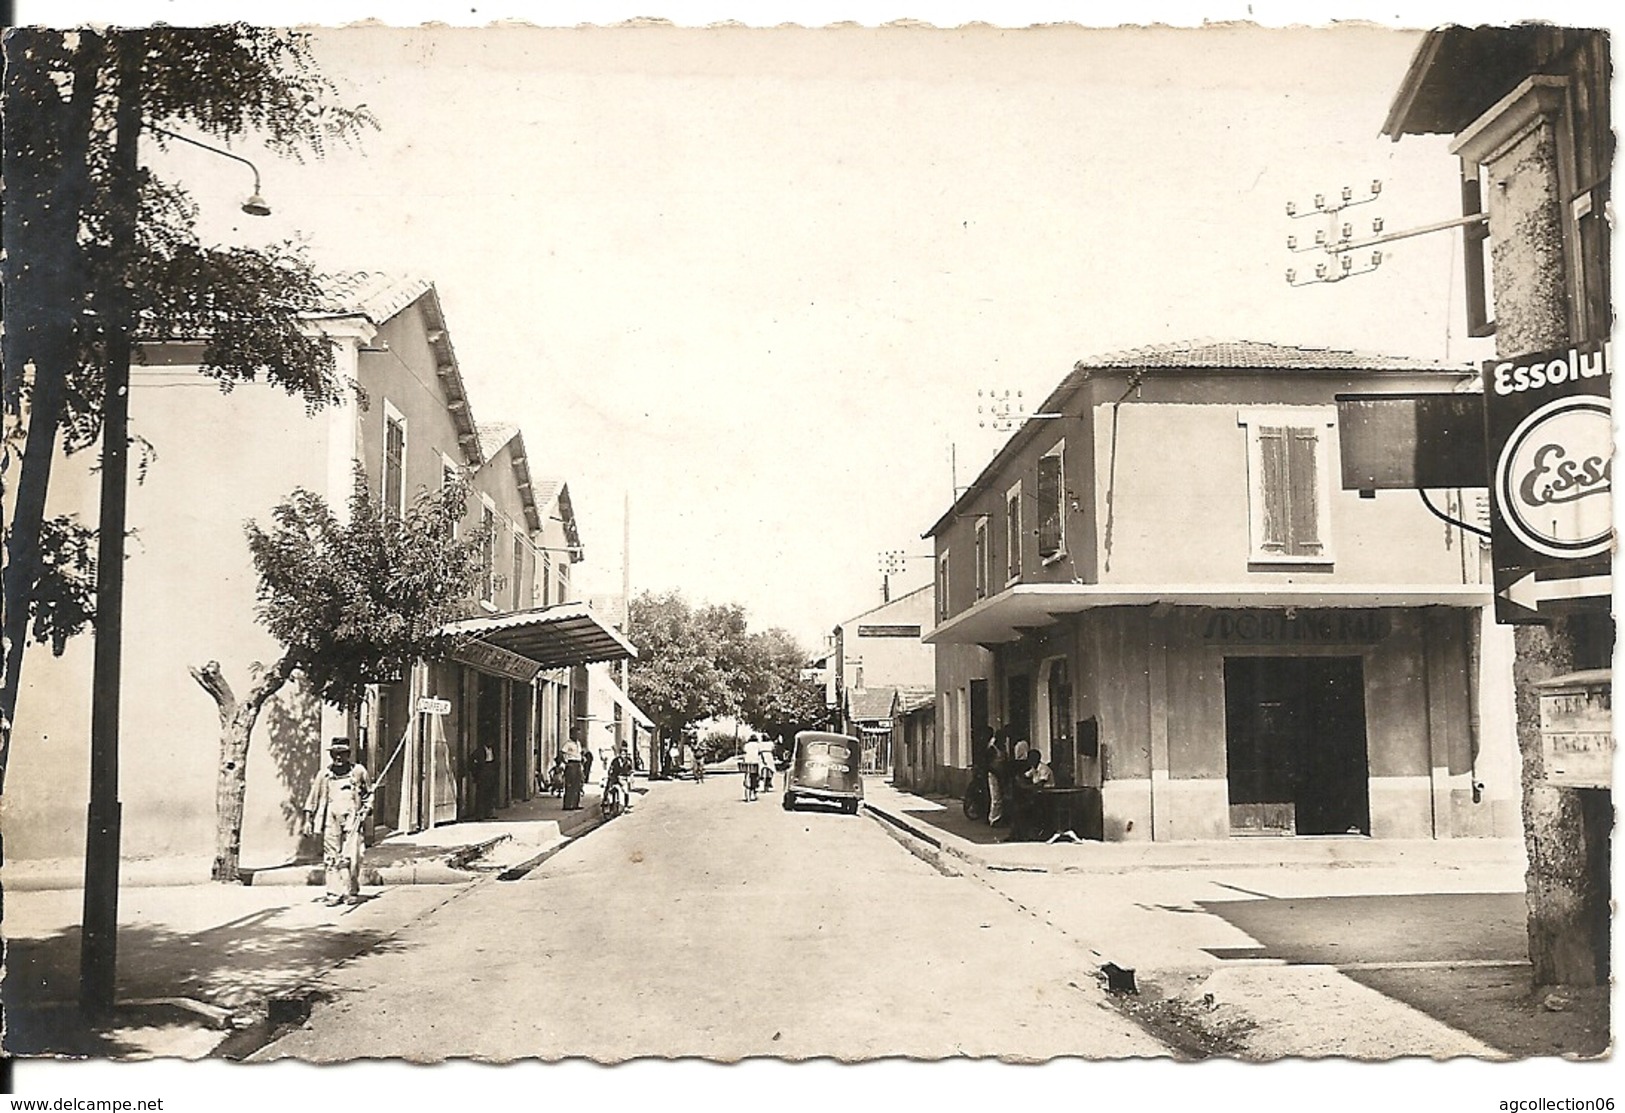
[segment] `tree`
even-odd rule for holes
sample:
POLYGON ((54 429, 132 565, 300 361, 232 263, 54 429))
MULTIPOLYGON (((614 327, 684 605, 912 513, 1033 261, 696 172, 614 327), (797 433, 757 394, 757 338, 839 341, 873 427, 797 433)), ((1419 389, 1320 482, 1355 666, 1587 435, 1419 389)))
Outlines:
POLYGON ((464 515, 468 488, 460 482, 420 495, 405 515, 383 514, 369 492, 365 474, 358 465, 346 518, 337 517, 320 497, 300 488, 274 510, 269 531, 250 521, 245 530, 259 580, 257 617, 284 648, 278 660, 259 670, 247 692, 238 698, 217 661, 190 668, 191 675, 216 702, 220 721, 220 762, 217 779, 217 825, 213 880, 237 880, 246 783, 246 760, 255 724, 267 700, 296 675, 311 695, 341 709, 355 706, 368 685, 396 680, 419 660, 443 655, 449 639, 438 631, 462 614, 462 604, 472 595, 479 573, 484 534, 455 528, 464 515))
POLYGON ((779 627, 750 634, 748 642, 750 665, 740 710, 741 717, 755 728, 775 738, 822 724, 827 715, 822 687, 816 682, 801 678, 809 656, 788 632, 779 627))
POLYGON ((640 654, 629 666, 629 695, 655 722, 662 738, 671 738, 699 720, 730 714, 737 709, 744 670, 743 642, 746 624, 743 609, 736 605, 691 607, 679 592, 656 594, 645 592, 630 600, 630 627, 635 630, 640 654))
POLYGON ((236 26, 105 31, 20 28, 5 32, 5 73, 0 105, 4 128, 3 294, 4 442, 6 506, 3 639, 5 666, 0 696, 0 790, 4 783, 25 643, 32 637, 60 652, 68 639, 94 620, 94 532, 70 516, 44 517, 54 453, 82 451, 102 441, 105 387, 129 358, 134 328, 146 337, 202 339, 201 370, 227 390, 242 381, 267 380, 319 408, 343 396, 329 344, 303 326, 302 313, 326 306, 324 281, 291 243, 259 248, 204 246, 195 233, 196 209, 183 191, 139 168, 135 141, 144 132, 166 141, 155 128, 181 127, 227 142, 253 131, 277 154, 320 154, 331 140, 349 141, 377 123, 363 107, 338 107, 335 88, 316 71, 306 36, 284 31, 236 26))

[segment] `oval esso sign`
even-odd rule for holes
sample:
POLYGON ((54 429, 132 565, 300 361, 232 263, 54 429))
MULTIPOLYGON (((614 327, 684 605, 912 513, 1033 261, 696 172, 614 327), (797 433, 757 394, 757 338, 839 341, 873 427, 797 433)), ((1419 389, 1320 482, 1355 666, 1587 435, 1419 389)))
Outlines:
POLYGON ((1550 557, 1576 559, 1606 553, 1612 542, 1611 472, 1613 431, 1609 398, 1601 395, 1575 394, 1553 400, 1529 413, 1514 429, 1502 448, 1495 471, 1495 492, 1506 526, 1530 549, 1550 557))

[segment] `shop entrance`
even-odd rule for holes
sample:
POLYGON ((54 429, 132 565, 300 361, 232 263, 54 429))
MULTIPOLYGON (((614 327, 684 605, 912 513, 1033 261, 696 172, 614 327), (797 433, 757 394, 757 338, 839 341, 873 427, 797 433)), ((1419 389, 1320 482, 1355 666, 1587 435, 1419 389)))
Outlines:
POLYGON ((1362 660, 1358 657, 1231 657, 1224 661, 1230 826, 1232 834, 1370 834, 1368 772, 1362 660))

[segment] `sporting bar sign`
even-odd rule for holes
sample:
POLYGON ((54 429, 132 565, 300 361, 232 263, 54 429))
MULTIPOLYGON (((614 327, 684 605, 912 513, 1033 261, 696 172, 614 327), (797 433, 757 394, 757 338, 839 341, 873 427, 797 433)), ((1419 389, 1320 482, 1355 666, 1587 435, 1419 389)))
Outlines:
POLYGON ((1491 490, 1491 527, 1498 621, 1511 623, 1541 621, 1546 602, 1574 605, 1583 601, 1559 581, 1580 577, 1604 585, 1599 594, 1606 596, 1606 574, 1613 537, 1611 488, 1612 440, 1610 349, 1605 342, 1485 362, 1484 371, 1486 442, 1491 490))

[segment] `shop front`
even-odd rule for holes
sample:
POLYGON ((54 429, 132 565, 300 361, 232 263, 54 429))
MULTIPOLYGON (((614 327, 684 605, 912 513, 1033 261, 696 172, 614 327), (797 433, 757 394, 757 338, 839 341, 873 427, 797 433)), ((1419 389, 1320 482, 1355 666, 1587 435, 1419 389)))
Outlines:
POLYGON ((1158 841, 1263 836, 1367 836, 1381 838, 1440 838, 1496 834, 1479 777, 1479 719, 1475 712, 1479 591, 1445 591, 1385 598, 1379 593, 1276 593, 1275 597, 1162 592, 1155 601, 1079 584, 1068 593, 1043 590, 1023 604, 1012 594, 999 621, 986 608, 956 629, 948 622, 932 636, 973 638, 993 651, 990 721, 1041 752, 1061 785, 1099 790, 1105 839, 1158 841))
POLYGON ((378 818, 403 832, 485 816, 535 795, 536 772, 569 737, 574 679, 587 663, 636 657, 636 648, 585 603, 570 603, 456 622, 445 629, 455 640, 444 660, 418 663, 400 683, 381 686, 373 700, 367 754, 383 777, 378 818))

